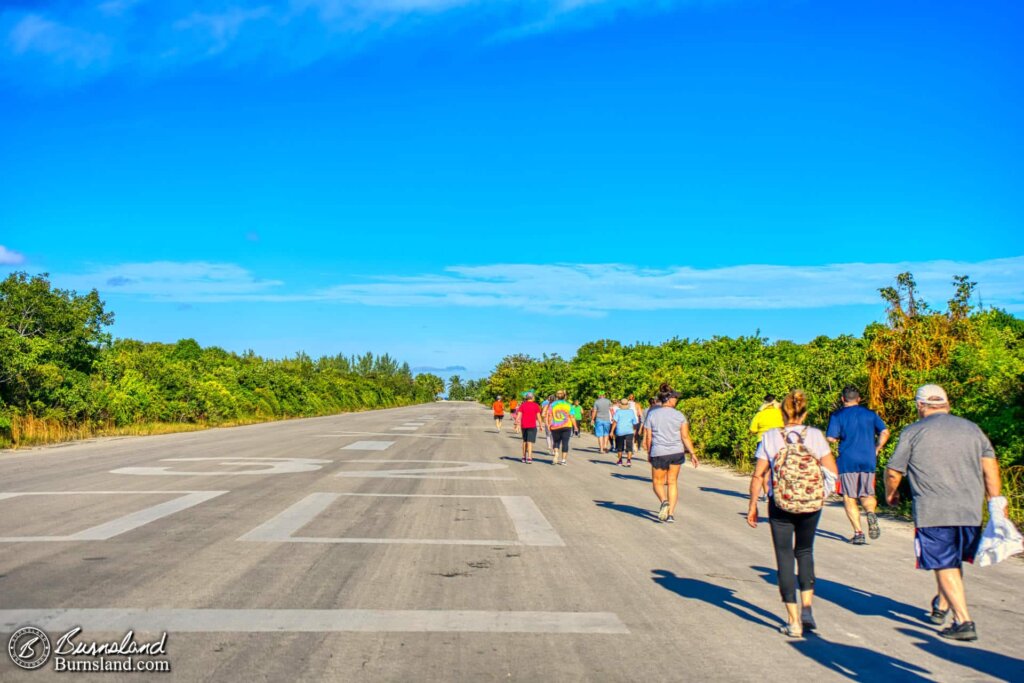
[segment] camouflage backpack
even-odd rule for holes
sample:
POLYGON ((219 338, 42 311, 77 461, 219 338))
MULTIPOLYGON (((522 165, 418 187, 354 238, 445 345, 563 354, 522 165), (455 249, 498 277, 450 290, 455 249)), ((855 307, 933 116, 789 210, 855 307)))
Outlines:
POLYGON ((808 430, 805 426, 800 432, 787 432, 784 427, 780 430, 784 445, 776 455, 772 469, 773 481, 773 497, 775 504, 779 509, 792 513, 805 513, 818 511, 822 508, 824 497, 824 479, 818 459, 808 450, 804 441, 808 430))

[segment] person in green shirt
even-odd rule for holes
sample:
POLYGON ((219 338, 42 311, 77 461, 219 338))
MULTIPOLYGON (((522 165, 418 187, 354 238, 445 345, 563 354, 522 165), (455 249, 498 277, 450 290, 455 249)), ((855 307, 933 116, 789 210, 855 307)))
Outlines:
POLYGON ((582 408, 578 400, 574 401, 574 402, 570 412, 575 421, 574 436, 579 437, 580 433, 580 424, 582 420, 583 413, 582 412, 582 408))

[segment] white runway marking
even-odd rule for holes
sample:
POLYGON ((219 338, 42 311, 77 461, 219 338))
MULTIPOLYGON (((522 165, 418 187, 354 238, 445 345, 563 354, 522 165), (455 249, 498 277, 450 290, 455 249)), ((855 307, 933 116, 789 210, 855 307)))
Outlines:
POLYGON ((503 464, 456 461, 428 460, 347 460, 341 462, 358 463, 389 464, 394 463, 415 463, 449 465, 458 465, 458 467, 418 468, 378 470, 342 471, 334 476, 352 478, 395 478, 418 479, 445 479, 443 478, 474 480, 511 480, 515 477, 497 477, 453 476, 462 473, 508 469, 508 466, 503 464))
POLYGON ((376 436, 399 437, 426 438, 431 439, 453 439, 457 440, 467 438, 461 436, 426 434, 398 434, 390 432, 384 433, 359 431, 361 432, 350 432, 330 434, 324 434, 312 435, 316 438, 333 438, 347 436, 376 436))
POLYGON ((330 460, 298 458, 245 457, 224 456, 220 457, 163 458, 160 462, 212 462, 229 467, 261 467, 256 470, 247 470, 229 469, 229 471, 193 471, 175 470, 170 467, 128 467, 111 470, 111 473, 120 474, 150 476, 164 475, 187 476, 223 476, 285 474, 308 472, 319 470, 323 464, 331 464, 330 460))
POLYGON ((393 632, 533 633, 556 634, 628 634, 629 630, 616 614, 608 612, 537 612, 519 611, 310 609, 150 609, 140 608, 106 609, 85 608, 69 609, 0 609, 0 630, 9 632, 24 624, 30 624, 51 632, 65 631, 80 625, 86 633, 101 632, 123 633, 130 629, 140 632, 206 633, 211 632, 393 632))
POLYGON ((530 497, 444 494, 418 494, 322 493, 310 494, 268 521, 239 538, 240 541, 275 542, 376 544, 397 544, 507 546, 565 546, 564 542, 530 497), (502 502, 512 522, 518 540, 444 539, 408 539, 341 537, 305 537, 292 535, 311 522, 337 500, 347 496, 359 496, 439 498, 497 498, 502 502))
POLYGON ((396 426, 389 429, 396 431, 414 431, 418 429, 418 427, 410 426, 396 426))
POLYGON ((357 441, 342 448, 341 450, 354 450, 377 451, 381 451, 385 450, 395 443, 392 441, 357 441))
POLYGON ((0 542, 44 542, 106 540, 135 529, 149 523, 194 506, 228 492, 226 491, 178 492, 160 491, 121 491, 117 492, 77 491, 53 492, 43 492, 0 494, 0 500, 25 495, 74 495, 97 494, 118 495, 147 493, 151 494, 186 493, 182 496, 117 518, 109 522, 66 536, 54 536, 0 537, 0 542))

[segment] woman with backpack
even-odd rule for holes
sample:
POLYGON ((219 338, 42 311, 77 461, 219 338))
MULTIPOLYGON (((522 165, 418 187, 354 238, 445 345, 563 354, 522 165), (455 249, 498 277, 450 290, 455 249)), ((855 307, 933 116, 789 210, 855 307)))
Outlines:
POLYGON ((804 630, 816 629, 812 608, 814 581, 813 543, 826 493, 824 468, 836 475, 836 462, 823 433, 818 429, 802 425, 807 415, 807 399, 802 391, 794 390, 785 397, 781 406, 784 422, 782 429, 772 429, 763 435, 756 454, 756 465, 751 482, 747 523, 753 528, 757 528, 758 516, 757 500, 766 476, 768 481, 768 515, 777 563, 779 590, 787 611, 787 625, 779 629, 783 634, 793 637, 802 637, 804 630), (798 582, 801 602, 797 603, 796 588, 798 582))

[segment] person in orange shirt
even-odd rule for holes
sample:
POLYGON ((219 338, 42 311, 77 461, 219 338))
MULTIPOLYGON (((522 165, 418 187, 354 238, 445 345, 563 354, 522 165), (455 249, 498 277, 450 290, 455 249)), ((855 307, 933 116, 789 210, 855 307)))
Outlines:
POLYGON ((504 403, 502 402, 502 398, 499 394, 492 406, 495 425, 500 433, 504 414, 504 403))
POLYGON ((517 418, 517 414, 518 402, 514 396, 509 402, 509 409, 511 413, 513 422, 513 428, 515 433, 519 433, 519 424, 517 418))

